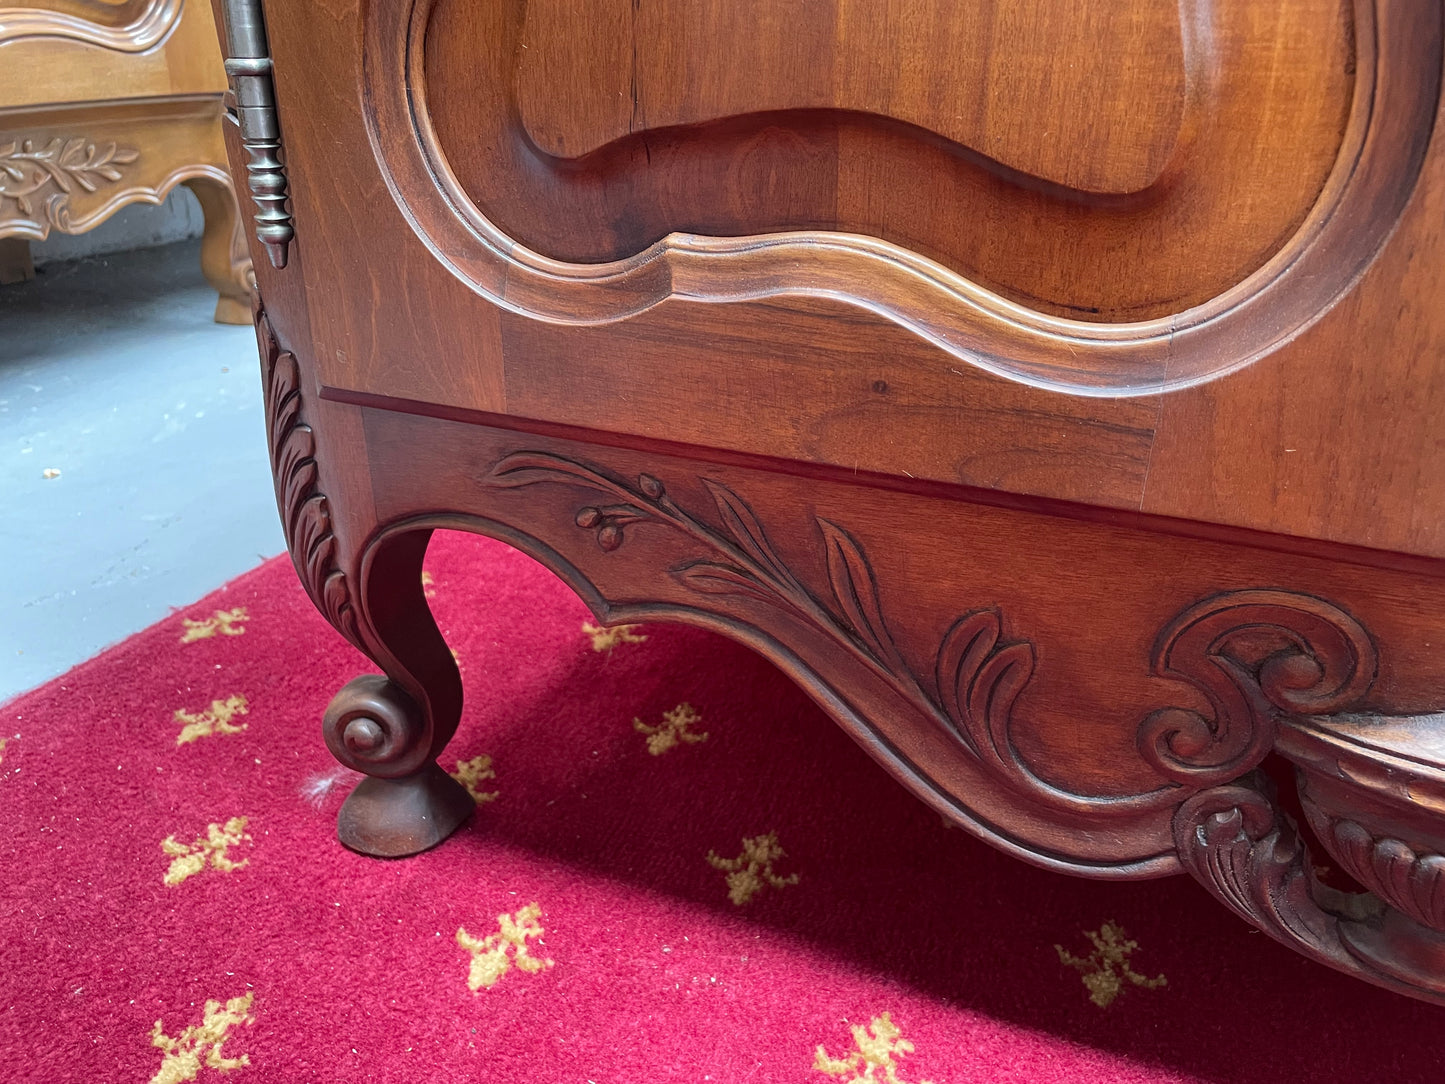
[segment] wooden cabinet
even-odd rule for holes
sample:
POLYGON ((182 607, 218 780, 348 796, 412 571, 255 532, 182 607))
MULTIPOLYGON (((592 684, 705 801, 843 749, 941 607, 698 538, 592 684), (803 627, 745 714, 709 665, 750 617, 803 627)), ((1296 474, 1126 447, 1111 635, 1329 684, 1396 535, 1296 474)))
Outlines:
POLYGON ((325 736, 340 760, 368 774, 341 812, 342 841, 367 853, 406 854, 440 841, 471 808, 435 763, 460 711, 460 682, 418 583, 428 532, 449 526, 506 538, 565 578, 605 620, 688 620, 746 641, 792 675, 904 784, 948 817, 1025 860, 1098 878, 1187 872, 1249 922, 1325 963, 1420 998, 1445 994, 1445 439, 1445 149, 1435 137, 1445 56, 1445 10, 1437 0, 964 4, 955 0, 690 0, 500 3, 424 0, 267 3, 261 36, 259 0, 228 0, 240 127, 230 134, 233 168, 261 198, 258 316, 279 503, 301 579, 332 623, 386 672, 347 685, 326 713, 325 736))
POLYGON ((201 266, 218 296, 216 320, 240 324, 249 321, 250 258, 226 164, 219 119, 225 85, 211 9, 198 0, 0 0, 0 265, 8 257, 28 265, 28 242, 46 239, 52 231, 82 234, 131 202, 161 203, 177 184, 186 184, 197 196, 205 216, 201 266))

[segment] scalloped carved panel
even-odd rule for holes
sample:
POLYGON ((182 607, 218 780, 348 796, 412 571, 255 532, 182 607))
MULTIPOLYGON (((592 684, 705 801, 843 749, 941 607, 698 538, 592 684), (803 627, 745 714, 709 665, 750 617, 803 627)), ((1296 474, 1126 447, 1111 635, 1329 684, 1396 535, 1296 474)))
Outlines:
POLYGON ((1029 383, 1094 394, 1127 395, 1193 384, 1259 360, 1312 324, 1348 291, 1391 232, 1415 185, 1439 97, 1443 30, 1439 6, 1321 0, 1016 4, 993 8, 945 0, 802 0, 785 6, 742 0, 475 5, 455 0, 369 0, 363 77, 375 152, 412 224, 451 271, 478 292, 535 319, 586 325, 624 319, 674 297, 722 301, 826 294, 888 317, 968 363, 1029 383))

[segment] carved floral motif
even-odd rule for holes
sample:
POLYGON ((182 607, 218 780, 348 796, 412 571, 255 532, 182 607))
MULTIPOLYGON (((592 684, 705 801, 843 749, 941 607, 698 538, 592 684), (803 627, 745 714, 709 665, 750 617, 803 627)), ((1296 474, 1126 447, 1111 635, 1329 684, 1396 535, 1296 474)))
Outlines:
POLYGON ((576 526, 593 532, 603 551, 616 550, 634 525, 656 522, 699 542, 708 555, 670 569, 672 576, 700 594, 747 596, 793 613, 829 636, 935 721, 995 776, 1047 805, 1084 815, 1129 814, 1176 804, 1192 791, 1241 774, 1258 764, 1273 743, 1275 717, 1282 712, 1337 710, 1362 696, 1374 678, 1375 654, 1366 632, 1342 610, 1317 598, 1279 590, 1223 593, 1189 608, 1164 631, 1155 652, 1154 672, 1195 686, 1212 706, 1212 717, 1192 709, 1166 708, 1149 715, 1139 727, 1140 756, 1171 782, 1151 791, 1125 795, 1081 795, 1058 787, 1033 772, 1013 742, 1013 707, 1034 673, 1035 649, 1028 641, 1005 639, 1000 612, 985 607, 962 615, 942 638, 927 682, 903 655, 888 628, 874 572, 863 548, 843 527, 820 516, 814 519, 825 551, 829 598, 816 596, 782 561, 753 510, 721 482, 704 479, 722 528, 711 527, 674 503, 660 479, 644 473, 631 485, 588 466, 547 452, 517 452, 497 463, 488 480, 496 486, 518 487, 547 482, 578 485, 607 495, 608 501, 585 505, 575 515, 576 526))
MULTIPOLYGON (((704 478, 724 529, 718 531, 676 505, 659 479, 642 473, 633 487, 582 464, 546 453, 518 452, 503 458, 488 479, 497 486, 519 487, 548 482, 572 482, 610 495, 610 503, 583 506, 574 517, 578 527, 592 531, 604 552, 618 549, 631 526, 646 522, 663 524, 701 543, 708 555, 669 570, 679 582, 702 594, 747 596, 790 612, 823 631, 943 727, 973 755, 1020 788, 1064 804, 1092 809, 1139 800, 1072 795, 1037 778, 1022 761, 1010 737, 1012 705, 1032 674, 1034 650, 1025 642, 1002 642, 1001 616, 994 610, 978 610, 961 617, 946 634, 936 658, 936 695, 902 656, 884 618, 875 575, 863 549, 844 528, 820 516, 816 521, 825 549, 830 595, 826 603, 805 586, 777 554, 752 509, 725 484, 704 478)), ((1167 802, 1170 788, 1165 788, 1144 800, 1167 802)))
POLYGON ((122 179, 122 167, 136 162, 139 151, 113 143, 93 143, 83 138, 58 136, 39 144, 33 139, 14 139, 0 143, 0 224, 28 219, 43 237, 52 227, 64 231, 70 229, 68 200, 77 189, 90 194, 122 179))

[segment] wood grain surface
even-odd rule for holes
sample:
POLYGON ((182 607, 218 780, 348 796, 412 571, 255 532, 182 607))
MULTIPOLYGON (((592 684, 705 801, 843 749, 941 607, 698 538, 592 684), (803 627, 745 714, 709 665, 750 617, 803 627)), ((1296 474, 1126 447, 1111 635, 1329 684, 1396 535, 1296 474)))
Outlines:
MULTIPOLYGON (((1316 961, 1415 997, 1445 1002, 1444 758, 1437 735, 1445 698, 1445 258, 1445 153, 1435 135, 1445 54, 1445 7, 1431 0, 974 5, 827 0, 466 4, 450 0, 318 0, 266 6, 271 53, 245 62, 273 72, 279 133, 266 146, 290 182, 288 261, 256 268, 265 305, 258 315, 278 505, 300 578, 328 620, 382 669, 341 689, 323 723, 336 758, 368 776, 342 807, 339 838, 363 853, 399 856, 437 844, 471 809, 435 762, 458 720, 461 683, 418 579, 430 532, 447 527, 500 537, 553 569, 607 622, 684 620, 739 638, 793 676, 887 770, 944 816, 1025 860, 1094 877, 1148 877, 1185 869, 1244 920, 1316 961)), ((233 130, 227 144, 237 176, 245 155, 233 130)))

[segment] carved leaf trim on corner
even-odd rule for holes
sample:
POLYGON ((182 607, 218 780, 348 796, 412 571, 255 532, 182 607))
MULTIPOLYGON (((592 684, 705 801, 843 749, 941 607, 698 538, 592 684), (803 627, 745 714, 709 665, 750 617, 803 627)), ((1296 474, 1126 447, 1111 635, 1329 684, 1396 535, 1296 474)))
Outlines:
POLYGON ((1445 929, 1445 857, 1431 852, 1418 852, 1403 841, 1387 836, 1379 836, 1354 821, 1339 818, 1331 823, 1330 832, 1334 846, 1330 848, 1347 872, 1362 885, 1423 925, 1436 929, 1445 929))
POLYGON ((351 643, 364 650, 347 578, 338 565, 329 500, 319 489, 314 434, 303 418, 300 369, 294 354, 281 350, 265 313, 258 308, 255 319, 262 360, 268 442, 279 511, 289 551, 301 582, 318 609, 351 643))
MULTIPOLYGON (((1385 864, 1387 881, 1403 876, 1430 880, 1436 871, 1420 869, 1420 857, 1392 840, 1378 840, 1358 826, 1350 825, 1350 846, 1364 849, 1367 893, 1351 894, 1323 887, 1312 878, 1313 856, 1275 800, 1271 783, 1256 774, 1232 784, 1202 790, 1182 803, 1174 818, 1174 836, 1182 865, 1215 897, 1265 934, 1317 961, 1383 987, 1445 1004, 1445 985, 1438 968, 1438 933, 1392 921, 1386 902, 1400 906, 1401 901, 1380 897, 1368 878, 1374 862, 1385 864), (1379 941, 1380 930, 1393 929, 1390 940, 1379 941)), ((1418 920, 1415 910, 1424 900, 1417 896, 1400 909, 1418 920)))

